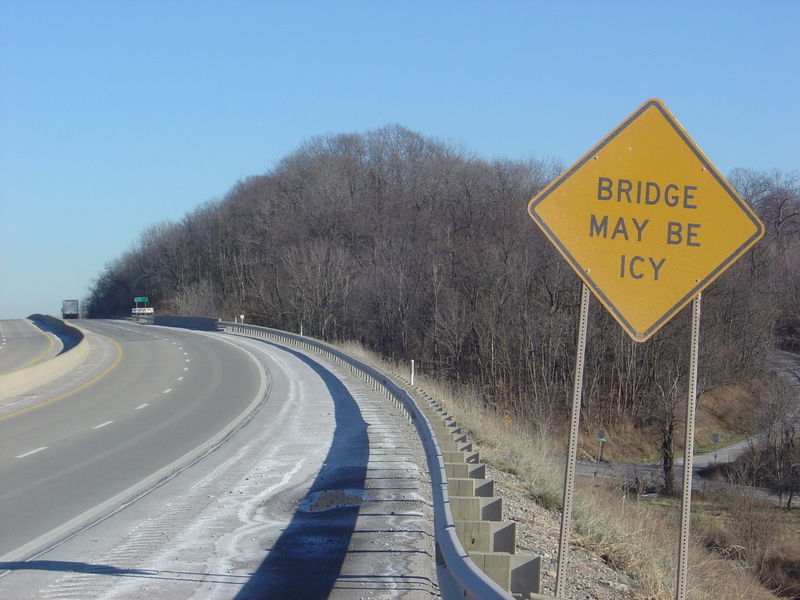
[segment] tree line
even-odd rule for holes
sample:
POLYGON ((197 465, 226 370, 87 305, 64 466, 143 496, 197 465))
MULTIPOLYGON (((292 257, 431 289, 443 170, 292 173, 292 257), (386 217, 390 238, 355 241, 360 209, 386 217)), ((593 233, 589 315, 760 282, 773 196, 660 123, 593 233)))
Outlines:
MULTIPOLYGON (((329 341, 355 339, 392 360, 412 360, 427 373, 479 388, 486 403, 507 414, 542 426, 567 415, 574 365, 581 282, 527 215, 527 202, 564 169, 555 159, 485 160, 459 146, 429 138, 395 125, 360 133, 312 137, 265 174, 238 181, 223 198, 204 203, 180 221, 150 226, 129 251, 112 261, 96 279, 87 302, 90 317, 128 316, 134 296, 149 296, 158 313, 233 318, 244 313, 248 322, 299 332, 329 341)), ((705 387, 744 381, 759 372, 766 351, 775 346, 800 350, 800 175, 737 168, 727 179, 766 224, 765 237, 708 288, 703 301, 701 379, 705 387)), ((582 419, 587 426, 612 427, 625 421, 659 430, 667 455, 684 400, 688 367, 689 313, 685 309, 644 344, 633 342, 597 302, 591 311, 582 419)))

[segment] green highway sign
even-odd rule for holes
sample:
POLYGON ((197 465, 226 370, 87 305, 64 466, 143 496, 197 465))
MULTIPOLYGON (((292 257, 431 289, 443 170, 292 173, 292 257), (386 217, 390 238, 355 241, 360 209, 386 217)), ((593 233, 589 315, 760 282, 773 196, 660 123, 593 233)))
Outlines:
POLYGON ((135 303, 147 303, 149 300, 149 298, 147 297, 135 297, 134 300, 135 303))

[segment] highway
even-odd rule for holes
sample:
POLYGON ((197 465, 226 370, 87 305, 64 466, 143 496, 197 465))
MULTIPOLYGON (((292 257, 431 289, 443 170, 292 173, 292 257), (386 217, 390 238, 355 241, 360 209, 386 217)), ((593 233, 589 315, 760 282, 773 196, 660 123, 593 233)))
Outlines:
POLYGON ((387 402, 345 368, 325 363, 311 353, 239 336, 108 321, 79 321, 75 323, 90 332, 90 357, 74 371, 26 395, 12 398, 0 404, 0 598, 135 597, 211 598, 353 597, 354 590, 379 591, 382 597, 434 597, 436 588, 429 487, 424 457, 411 425, 387 409, 387 402))
POLYGON ((89 511, 100 511, 111 500, 141 486, 142 482, 202 446, 237 419, 261 393, 263 375, 253 361, 231 352, 229 345, 176 330, 156 332, 109 323, 81 323, 96 335, 89 364, 28 397, 13 399, 0 408, 0 515, 14 515, 14 519, 5 519, 0 538, 0 556, 19 548, 32 549, 68 530, 74 519, 84 520, 89 511))
POLYGON ((17 320, 0 320, 0 374, 11 372, 52 357, 58 354, 64 347, 59 337, 28 320, 19 319, 17 320), (13 339, 13 344, 8 342, 13 339))

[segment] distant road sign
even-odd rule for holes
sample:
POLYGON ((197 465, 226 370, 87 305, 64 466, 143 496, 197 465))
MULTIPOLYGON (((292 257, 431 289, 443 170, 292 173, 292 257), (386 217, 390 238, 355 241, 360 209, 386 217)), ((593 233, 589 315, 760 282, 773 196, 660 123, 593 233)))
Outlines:
POLYGON ((528 203, 529 214, 589 287, 635 341, 645 341, 757 241, 763 234, 763 225, 748 206, 724 180, 661 102, 653 98, 643 105, 570 168, 528 203))
POLYGON ((149 298, 147 297, 135 297, 134 300, 135 303, 145 303, 149 302, 149 298))

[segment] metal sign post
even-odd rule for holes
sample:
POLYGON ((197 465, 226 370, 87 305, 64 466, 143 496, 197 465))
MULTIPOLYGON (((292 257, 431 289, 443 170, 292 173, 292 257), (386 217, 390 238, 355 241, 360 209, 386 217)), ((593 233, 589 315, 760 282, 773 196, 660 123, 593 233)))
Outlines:
POLYGON ((605 437, 605 430, 599 430, 599 436, 598 434, 599 442, 599 451, 597 463, 602 463, 603 452, 604 444, 607 441, 605 437))
POLYGON ((583 283, 582 288, 580 318, 577 348, 571 421, 562 507, 562 516, 559 543, 557 574, 555 593, 556 597, 561 597, 566 575, 571 523, 572 500, 573 496, 578 445, 579 426, 586 341, 586 333, 588 321, 588 311, 590 295, 589 288, 583 283))
POLYGON ((693 301, 692 307, 693 311, 692 322, 689 387, 686 417, 686 428, 684 452, 683 491, 681 507, 681 524, 679 558, 677 581, 676 600, 685 600, 687 591, 687 572, 689 545, 691 503, 693 454, 695 422, 695 413, 697 398, 698 365, 700 317, 701 294, 697 294, 693 301))

